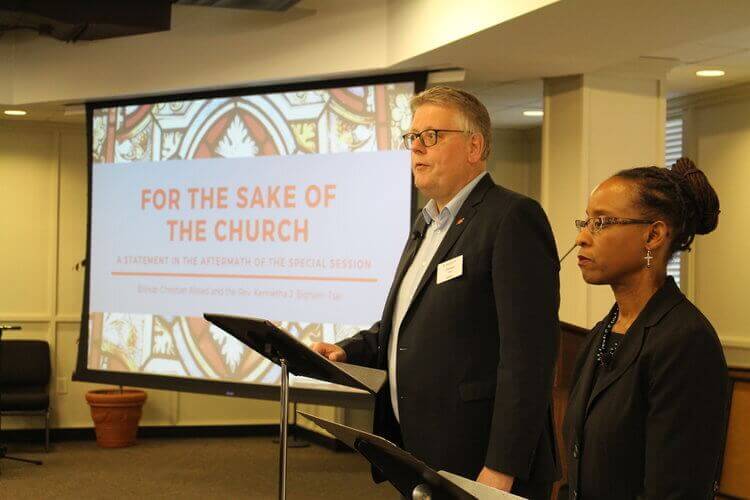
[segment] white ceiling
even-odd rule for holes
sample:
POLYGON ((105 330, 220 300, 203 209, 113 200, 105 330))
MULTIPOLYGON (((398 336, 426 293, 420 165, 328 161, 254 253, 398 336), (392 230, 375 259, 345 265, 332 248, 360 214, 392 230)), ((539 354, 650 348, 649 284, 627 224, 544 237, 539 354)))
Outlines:
POLYGON ((523 111, 530 110, 542 110, 543 84, 541 78, 522 81, 499 83, 472 83, 468 81, 463 83, 449 84, 463 88, 477 96, 487 107, 494 127, 499 128, 527 128, 541 125, 543 117, 527 117, 523 115, 523 111))
MULTIPOLYGON (((466 68, 465 81, 451 83, 473 91, 488 106, 495 126, 521 128, 540 125, 542 119, 523 117, 522 112, 528 109, 541 109, 543 89, 542 78, 619 68, 653 73, 655 68, 666 73, 666 87, 670 97, 711 90, 750 81, 750 0, 627 0, 563 0, 398 63, 383 70, 404 69, 466 68), (711 79, 695 77, 695 71, 702 68, 723 69, 727 76, 711 79)), ((36 120, 82 123, 84 116, 80 111, 66 114, 62 103, 27 106, 36 120)), ((238 29, 232 24, 228 29, 238 29)))
POLYGON ((716 89, 750 81, 750 0, 626 0, 563 0, 502 24, 404 62, 399 66, 446 67, 452 64, 466 69, 466 81, 456 84, 480 95, 490 110, 493 124, 498 127, 522 128, 541 124, 541 119, 522 116, 523 109, 541 108, 543 93, 541 78, 606 70, 665 79, 668 97, 673 97, 716 89), (726 76, 718 78, 699 78, 694 73, 703 68, 724 69, 726 76))
MULTIPOLYGON (((750 25, 747 27, 720 34, 698 41, 694 41, 652 53, 651 56, 674 59, 680 63, 667 76, 668 90, 671 96, 685 95, 708 90, 712 90, 745 82, 750 81, 750 25), (725 76, 718 78, 701 78, 696 76, 695 72, 700 69, 720 69, 726 72, 725 76)), ((748 2, 748 10, 746 18, 750 24, 750 2, 748 2)))

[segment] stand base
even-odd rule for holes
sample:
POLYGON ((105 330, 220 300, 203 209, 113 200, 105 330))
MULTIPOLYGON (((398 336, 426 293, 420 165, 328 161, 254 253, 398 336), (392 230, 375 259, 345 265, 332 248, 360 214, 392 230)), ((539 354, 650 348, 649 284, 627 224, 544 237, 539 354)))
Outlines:
POLYGON ((0 459, 12 460, 37 465, 42 465, 43 463, 42 461, 9 456, 7 454, 7 448, 0 445, 0 459))
MULTIPOLYGON (((302 448, 309 447, 310 443, 302 439, 295 437, 297 436, 290 435, 287 441, 287 448, 302 448)), ((280 442, 280 438, 273 438, 273 442, 277 444, 280 442)))

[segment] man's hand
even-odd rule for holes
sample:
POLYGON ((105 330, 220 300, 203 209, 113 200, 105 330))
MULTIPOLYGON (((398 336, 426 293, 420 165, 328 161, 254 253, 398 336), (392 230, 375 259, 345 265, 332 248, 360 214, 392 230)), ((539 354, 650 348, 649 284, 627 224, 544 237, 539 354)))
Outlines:
POLYGON ((477 482, 478 482, 503 491, 510 492, 513 484, 514 478, 492 469, 484 466, 477 478, 477 482))
POLYGON ((316 342, 312 344, 311 349, 315 352, 320 354, 328 359, 332 361, 341 362, 345 362, 347 357, 345 351, 340 347, 336 345, 322 342, 316 342))

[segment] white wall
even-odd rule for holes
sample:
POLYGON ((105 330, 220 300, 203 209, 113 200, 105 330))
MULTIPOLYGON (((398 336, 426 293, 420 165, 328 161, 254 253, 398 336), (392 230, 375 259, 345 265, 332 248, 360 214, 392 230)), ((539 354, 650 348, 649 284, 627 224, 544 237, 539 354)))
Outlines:
POLYGON ((750 279, 750 233, 749 229, 750 197, 747 190, 750 185, 750 170, 747 163, 750 158, 750 84, 715 92, 694 95, 676 102, 675 106, 683 109, 686 152, 706 174, 719 196, 721 211, 718 229, 709 235, 697 236, 687 263, 690 292, 695 303, 714 325, 724 344, 729 363, 750 366, 750 333, 744 313, 748 304, 747 283, 750 279))
POLYGON ((525 193, 529 192, 530 176, 529 172, 530 150, 524 130, 512 129, 502 129, 498 128, 492 130, 492 152, 488 162, 488 170, 496 183, 515 191, 525 193))
POLYGON ((497 184, 539 200, 541 167, 540 159, 541 155, 541 127, 535 127, 527 129, 509 129, 497 128, 492 130, 493 143, 492 148, 492 153, 488 161, 488 170, 497 184))

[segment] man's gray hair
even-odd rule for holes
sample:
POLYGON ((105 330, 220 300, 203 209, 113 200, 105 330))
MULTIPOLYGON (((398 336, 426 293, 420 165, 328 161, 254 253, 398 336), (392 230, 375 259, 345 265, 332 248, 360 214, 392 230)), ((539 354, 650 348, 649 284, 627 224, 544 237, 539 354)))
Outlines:
POLYGON ((487 108, 473 95, 463 90, 444 86, 436 86, 427 89, 412 98, 410 104, 412 115, 421 105, 430 104, 446 107, 452 107, 458 111, 463 122, 460 127, 467 132, 481 134, 484 140, 484 147, 480 159, 485 160, 490 156, 492 139, 491 122, 487 108))

